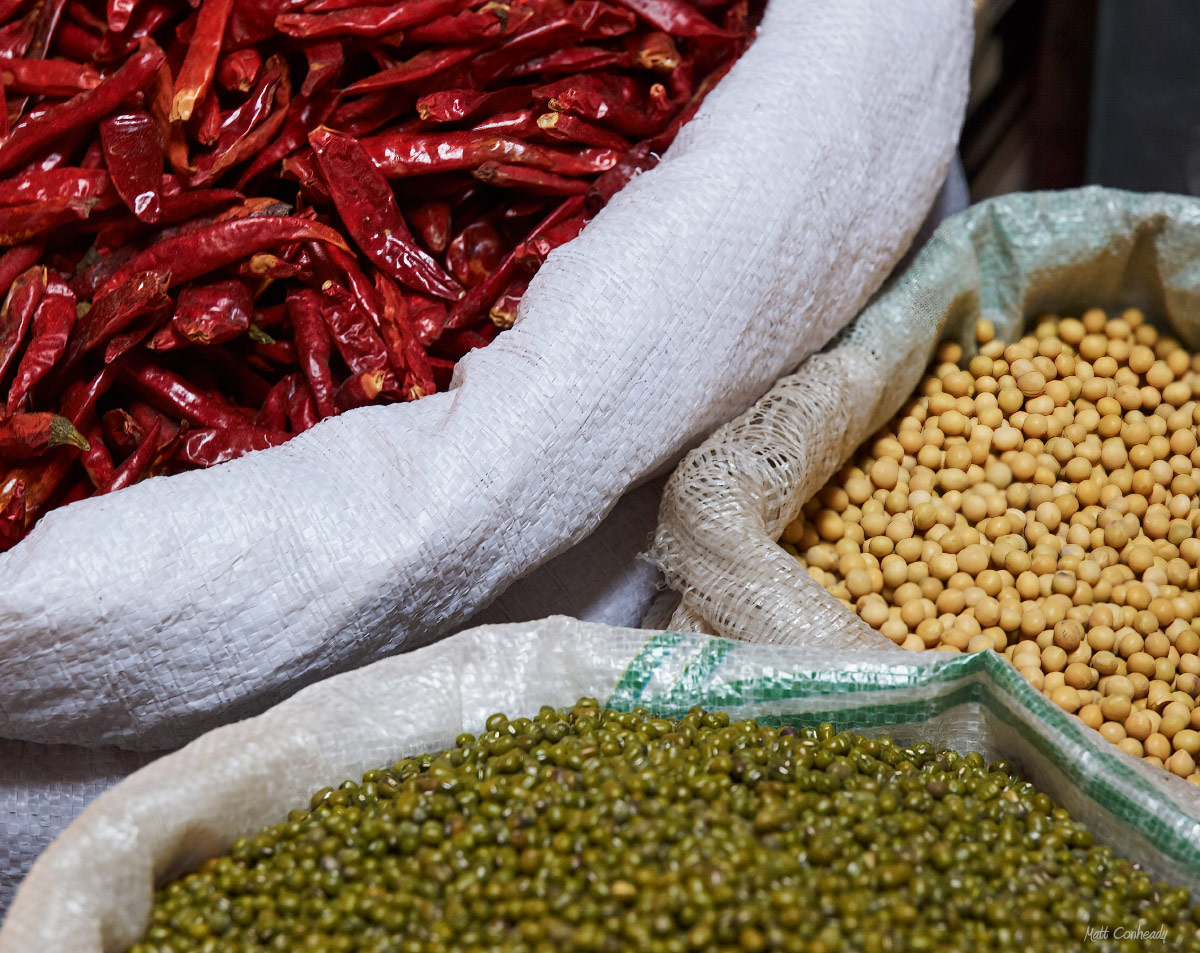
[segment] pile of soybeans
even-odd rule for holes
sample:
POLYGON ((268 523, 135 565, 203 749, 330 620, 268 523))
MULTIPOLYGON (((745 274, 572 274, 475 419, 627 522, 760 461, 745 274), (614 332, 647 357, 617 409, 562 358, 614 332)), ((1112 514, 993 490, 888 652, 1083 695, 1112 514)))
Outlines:
POLYGON ((911 650, 999 651, 1044 695, 1126 751, 1200 785, 1200 654, 1200 528, 1197 425, 1200 421, 1200 360, 1150 325, 1137 309, 1113 319, 1095 308, 1078 318, 1042 317, 1027 336, 1005 345, 987 320, 976 325, 977 354, 965 364, 961 346, 945 342, 913 397, 804 508, 783 534, 782 545, 806 566, 809 575, 894 643, 911 650))

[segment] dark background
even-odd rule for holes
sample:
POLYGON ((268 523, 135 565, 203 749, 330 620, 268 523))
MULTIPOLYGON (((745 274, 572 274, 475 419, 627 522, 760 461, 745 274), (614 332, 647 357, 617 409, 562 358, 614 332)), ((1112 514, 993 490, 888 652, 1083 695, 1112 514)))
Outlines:
POLYGON ((961 156, 974 201, 1011 191, 1097 184, 1142 191, 1165 191, 1200 195, 1200 3, 1195 0, 976 0, 976 44, 972 72, 972 89, 961 144, 961 156))

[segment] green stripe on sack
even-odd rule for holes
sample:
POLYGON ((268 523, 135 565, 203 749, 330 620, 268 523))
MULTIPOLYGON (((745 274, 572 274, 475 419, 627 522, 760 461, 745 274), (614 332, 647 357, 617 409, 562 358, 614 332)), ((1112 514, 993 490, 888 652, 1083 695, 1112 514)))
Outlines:
POLYGON ((696 703, 687 701, 702 691, 704 686, 721 663, 734 649, 734 644, 731 640, 713 639, 703 645, 695 658, 690 661, 667 695, 661 697, 661 703, 669 705, 683 705, 685 711, 696 703))
MULTIPOLYGON (((1165 854, 1182 863, 1200 868, 1200 844, 1180 833, 1197 822, 1116 755, 1096 746, 1092 730, 1045 699, 1005 659, 986 651, 913 664, 865 664, 852 669, 823 669, 792 672, 776 669, 761 677, 721 680, 717 672, 729 657, 736 661, 742 644, 732 640, 664 632, 650 637, 628 665, 607 703, 624 711, 640 705, 666 716, 680 716, 695 704, 713 710, 762 705, 781 701, 852 695, 876 695, 942 687, 944 692, 911 700, 864 700, 854 708, 840 707, 756 716, 762 723, 799 726, 830 722, 849 730, 921 723, 968 702, 982 704, 999 720, 1010 723, 1008 708, 1024 709, 1042 723, 1042 730, 1021 733, 1026 741, 1082 794, 1122 823, 1134 829, 1165 854), (643 694, 658 669, 681 645, 696 652, 666 693, 643 699, 643 694), (1087 773, 1080 762, 1065 755, 1055 737, 1088 750, 1100 762, 1101 770, 1087 773)), ((785 666, 795 650, 780 649, 778 662, 785 666)))
POLYGON ((657 668, 665 660, 684 638, 680 633, 664 632, 650 637, 629 663, 607 701, 607 705, 612 708, 626 711, 634 707, 657 668))

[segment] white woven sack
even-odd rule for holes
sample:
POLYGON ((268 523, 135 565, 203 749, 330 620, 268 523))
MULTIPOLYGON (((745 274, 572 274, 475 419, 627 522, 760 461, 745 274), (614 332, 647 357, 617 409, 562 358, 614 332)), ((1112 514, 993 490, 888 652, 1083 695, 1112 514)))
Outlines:
POLYGON ((1176 884, 1200 889, 1200 792, 1187 783, 1122 753, 1039 696, 1020 676, 995 657, 821 652, 633 630, 554 618, 534 623, 477 628, 429 647, 325 680, 253 719, 218 729, 133 774, 97 799, 45 852, 22 885, 0 932, 0 953, 120 953, 145 931, 154 884, 183 873, 307 802, 313 791, 407 756, 448 746, 463 730, 478 733, 490 713, 533 714, 543 704, 566 707, 585 695, 626 710, 638 704, 677 717, 695 703, 745 718, 767 714, 833 721, 844 729, 980 752, 988 759, 1004 758, 1121 854, 1176 884))
POLYGON ((660 166, 627 186, 577 240, 553 253, 526 294, 518 326, 460 363, 454 390, 409 405, 359 410, 321 425, 285 445, 214 469, 155 480, 50 514, 29 538, 0 560, 0 738, 169 748, 216 724, 260 709, 325 674, 434 639, 495 597, 508 583, 585 536, 626 489, 763 392, 777 376, 823 344, 855 314, 906 248, 946 173, 964 108, 971 43, 971 3, 959 0, 772 0, 757 40, 682 132, 660 166))
POLYGON ((1075 314, 1095 305, 1113 310, 1136 305, 1163 322, 1195 351, 1200 345, 1200 199, 1089 187, 1075 190, 1013 194, 991 199, 946 220, 917 256, 831 345, 781 380, 748 411, 719 429, 683 460, 665 488, 652 559, 682 598, 670 621, 671 629, 819 648, 901 650, 826 592, 777 542, 784 528, 869 435, 886 422, 912 393, 940 338, 958 340, 972 353, 976 319, 991 319, 1002 339, 1013 339, 1027 318, 1048 312, 1075 314))
MULTIPOLYGON (((532 621, 554 614, 617 626, 665 627, 674 609, 662 600, 676 594, 661 590, 662 574, 640 556, 655 530, 665 477, 650 480, 627 492, 589 536, 508 587, 490 606, 478 613, 462 627, 532 621), (652 609, 660 604, 664 611, 651 621, 652 609)), ((154 753, 116 748, 47 745, 0 739, 0 919, 11 902, 16 887, 35 859, 87 804, 130 772, 147 763, 154 753)), ((955 161, 932 210, 898 268, 902 268, 942 219, 967 206, 966 182, 959 162, 955 161)))

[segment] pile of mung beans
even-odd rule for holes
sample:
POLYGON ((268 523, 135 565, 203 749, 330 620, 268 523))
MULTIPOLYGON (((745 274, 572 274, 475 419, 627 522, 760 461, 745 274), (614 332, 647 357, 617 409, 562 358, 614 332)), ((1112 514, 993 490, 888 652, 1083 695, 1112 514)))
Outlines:
POLYGON ((568 710, 543 707, 533 719, 491 715, 481 735, 464 734, 447 750, 410 758, 313 795, 309 809, 294 809, 287 820, 235 842, 230 852, 158 891, 147 936, 130 953, 280 951, 435 953, 614 953, 910 951, 1119 951, 1144 949, 1136 933, 1162 932, 1161 951, 1200 951, 1200 912, 1186 889, 1168 887, 1113 852, 1002 762, 987 764, 983 757, 837 732, 832 726, 781 729, 694 708, 679 720, 657 717, 645 709, 618 713, 587 697, 568 710))
POLYGON ((1078 318, 1044 315, 1022 339, 1005 345, 987 320, 976 325, 977 354, 966 361, 960 345, 944 342, 913 397, 804 508, 783 534, 782 544, 805 565, 810 575, 872 626, 905 649, 962 652, 996 650, 1009 659, 1036 689, 1124 750, 1200 785, 1200 579, 1200 454, 1196 436, 1200 417, 1200 362, 1133 308, 1113 318, 1094 308, 1078 318))

